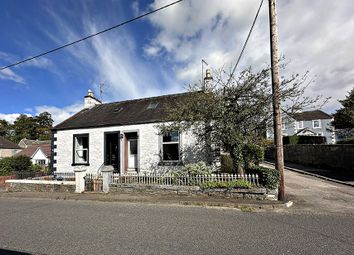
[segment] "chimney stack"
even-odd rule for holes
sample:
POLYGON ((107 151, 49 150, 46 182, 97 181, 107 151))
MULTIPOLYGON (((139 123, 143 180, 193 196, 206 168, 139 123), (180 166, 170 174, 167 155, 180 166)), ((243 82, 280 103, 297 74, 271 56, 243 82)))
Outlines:
POLYGON ((203 90, 204 90, 206 89, 208 84, 213 80, 213 78, 211 74, 211 70, 210 69, 206 69, 206 74, 204 78, 203 90))
POLYGON ((93 91, 89 89, 88 92, 87 96, 84 97, 84 108, 86 109, 90 109, 94 107, 96 105, 101 104, 101 101, 95 98, 94 95, 93 91))

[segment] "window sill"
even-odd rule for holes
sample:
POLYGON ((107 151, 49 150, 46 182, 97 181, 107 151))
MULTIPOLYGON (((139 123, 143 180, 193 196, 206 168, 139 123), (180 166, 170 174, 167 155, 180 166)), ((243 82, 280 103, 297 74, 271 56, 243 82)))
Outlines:
POLYGON ((90 164, 88 163, 72 163, 71 166, 90 166, 90 164))

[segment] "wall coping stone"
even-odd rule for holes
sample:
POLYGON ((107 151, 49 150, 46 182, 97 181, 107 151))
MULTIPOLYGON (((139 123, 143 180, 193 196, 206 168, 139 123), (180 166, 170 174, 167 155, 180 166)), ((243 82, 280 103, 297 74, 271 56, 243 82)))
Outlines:
POLYGON ((51 185, 75 185, 75 181, 57 181, 39 180, 19 180, 14 179, 10 180, 6 180, 6 183, 12 184, 10 183, 21 184, 34 184, 51 185))

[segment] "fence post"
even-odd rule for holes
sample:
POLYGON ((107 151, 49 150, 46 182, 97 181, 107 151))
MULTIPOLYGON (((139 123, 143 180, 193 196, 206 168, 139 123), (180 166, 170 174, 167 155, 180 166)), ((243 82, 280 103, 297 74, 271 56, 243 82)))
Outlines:
POLYGON ((78 193, 83 193, 85 190, 85 183, 86 169, 81 166, 77 166, 74 168, 75 178, 75 186, 76 184, 75 192, 78 193))
POLYGON ((112 181, 114 167, 110 165, 108 166, 104 166, 101 171, 102 173, 102 181, 103 181, 102 185, 102 190, 104 193, 108 193, 109 191, 109 186, 112 181))

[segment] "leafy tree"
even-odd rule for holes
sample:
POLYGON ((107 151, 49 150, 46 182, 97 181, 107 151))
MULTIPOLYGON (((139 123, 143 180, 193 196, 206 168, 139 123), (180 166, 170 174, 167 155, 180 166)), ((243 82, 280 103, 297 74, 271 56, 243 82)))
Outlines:
POLYGON ((50 138, 51 133, 50 130, 53 124, 53 120, 50 113, 46 112, 42 112, 44 113, 40 113, 37 117, 36 115, 35 119, 38 125, 37 129, 38 139, 41 140, 49 140, 50 138))
POLYGON ((0 135, 5 137, 17 143, 24 138, 36 140, 46 140, 50 139, 50 134, 51 134, 50 130, 53 124, 53 121, 50 113, 44 112, 34 117, 22 114, 17 118, 13 124, 9 124, 6 120, 0 120, 0 135))
POLYGON ((336 129, 353 129, 354 127, 354 88, 353 88, 344 100, 339 100, 343 107, 336 111, 334 115, 334 120, 333 125, 334 125, 336 129))
POLYGON ((9 131, 9 124, 6 120, 2 120, 1 118, 0 123, 0 136, 7 137, 8 137, 9 131))
POLYGON ((24 138, 31 139, 37 139, 38 136, 37 131, 38 125, 36 121, 33 117, 25 115, 26 114, 21 114, 14 122, 14 124, 12 125, 14 132, 12 139, 13 141, 18 142, 22 139, 24 138))
MULTIPOLYGON (((190 91, 195 92, 190 94, 188 98, 177 106, 168 109, 170 119, 173 120, 172 124, 160 126, 162 133, 173 129, 186 130, 191 130, 197 138, 198 143, 202 144, 210 164, 215 153, 215 148, 220 148, 224 151, 229 153, 233 162, 234 172, 242 173, 245 167, 249 165, 248 159, 255 160, 245 154, 250 151, 251 146, 245 147, 246 145, 255 144, 261 145, 267 126, 271 126, 272 120, 272 94, 270 78, 270 69, 266 68, 258 72, 254 72, 250 67, 242 72, 238 77, 234 77, 222 70, 214 72, 214 79, 206 84, 206 91, 199 91, 200 86, 195 85, 190 87, 190 91)), ((305 89, 311 83, 307 81, 308 72, 304 76, 294 75, 287 79, 283 77, 281 87, 281 96, 283 111, 289 114, 304 108, 315 105, 321 98, 320 96, 313 98, 304 96, 305 89)))

